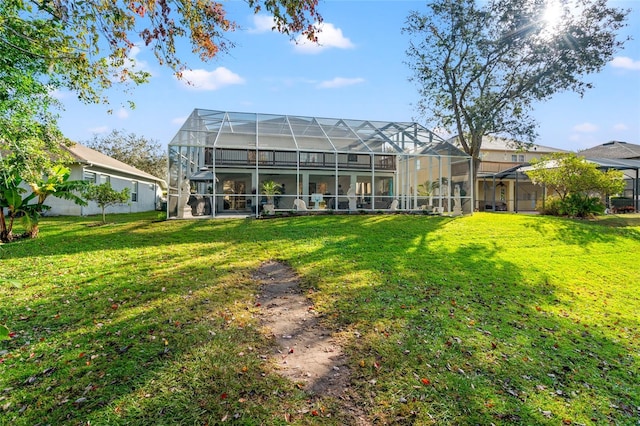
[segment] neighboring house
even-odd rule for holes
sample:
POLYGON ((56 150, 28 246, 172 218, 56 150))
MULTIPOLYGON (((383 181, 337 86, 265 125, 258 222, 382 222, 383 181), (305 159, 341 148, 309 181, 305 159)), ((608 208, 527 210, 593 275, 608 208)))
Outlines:
POLYGON ((640 145, 619 141, 612 141, 584 150, 578 152, 579 155, 588 158, 628 159, 635 159, 640 160, 640 145))
POLYGON ((264 204, 275 204, 275 210, 286 211, 297 209, 360 211, 433 209, 442 213, 472 212, 470 180, 471 157, 417 123, 376 121, 217 111, 195 109, 169 144, 169 178, 168 217, 214 216, 225 213, 259 215, 264 204), (271 203, 260 193, 264 181, 274 181, 284 189, 271 203), (424 188, 434 181, 447 182, 428 195, 424 188))
POLYGON ((640 145, 619 141, 612 141, 584 150, 578 152, 578 155, 585 157, 588 160, 597 163, 601 169, 612 169, 621 170, 625 175, 627 183, 622 197, 630 199, 628 202, 633 205, 636 211, 640 211, 640 145))
MULTIPOLYGON (((478 169, 475 192, 476 196, 476 209, 480 211, 535 211, 537 201, 542 200, 542 188, 532 184, 525 174, 518 171, 521 167, 529 165, 532 160, 554 153, 567 151, 537 144, 528 145, 520 144, 513 140, 499 137, 488 136, 483 138, 480 154, 481 161, 478 169)), ((450 139, 457 144, 456 138, 450 139)))
MULTIPOLYGON (((159 209, 163 191, 166 187, 165 181, 94 150, 79 144, 75 144, 71 147, 65 148, 72 155, 73 161, 69 166, 71 170, 70 180, 85 180, 98 184, 109 182, 114 190, 120 191, 125 188, 129 188, 131 193, 129 203, 109 207, 107 212, 116 213, 127 213, 149 211, 159 209)), ((52 208, 44 213, 49 216, 56 215, 82 216, 100 214, 102 210, 93 202, 89 202, 89 206, 80 206, 70 201, 50 196, 44 203, 52 208)))

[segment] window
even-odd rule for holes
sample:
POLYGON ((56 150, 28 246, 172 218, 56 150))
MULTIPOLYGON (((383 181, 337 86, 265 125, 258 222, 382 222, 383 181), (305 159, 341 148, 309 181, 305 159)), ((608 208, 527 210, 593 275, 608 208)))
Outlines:
POLYGON ((131 201, 133 202, 137 202, 138 200, 138 182, 136 181, 132 181, 131 184, 132 185, 131 190, 131 201))
POLYGON ((100 175, 99 178, 99 184, 110 183, 110 176, 106 175, 100 175))
POLYGON ((83 178, 84 181, 89 181, 87 182, 95 183, 96 181, 96 173, 87 171, 84 171, 83 178))
POLYGON ((519 162, 525 162, 525 158, 524 154, 520 154, 519 157, 519 162))
POLYGON ((518 161, 517 156, 518 155, 515 154, 511 155, 511 160, 512 162, 516 162, 518 161))

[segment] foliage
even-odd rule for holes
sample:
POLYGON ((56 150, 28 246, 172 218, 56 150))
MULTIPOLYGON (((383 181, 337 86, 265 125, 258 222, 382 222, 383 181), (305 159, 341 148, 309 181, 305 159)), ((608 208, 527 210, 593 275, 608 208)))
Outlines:
POLYGON ((544 200, 539 200, 536 205, 536 209, 540 214, 554 216, 562 216, 561 208, 562 200, 556 195, 546 197, 544 200))
POLYGON ((261 193, 267 196, 267 199, 271 201, 274 195, 281 194, 282 188, 279 184, 272 180, 268 180, 261 183, 261 193))
POLYGON ((112 188, 110 182, 106 182, 98 185, 90 184, 84 191, 84 197, 88 200, 93 201, 101 208, 102 214, 102 222, 106 224, 106 215, 105 211, 107 207, 120 204, 124 204, 128 202, 130 195, 130 188, 125 188, 121 191, 117 191, 112 188))
POLYGON ((16 157, 35 162, 30 158, 33 153, 55 149, 63 139, 57 129, 55 115, 49 111, 58 104, 51 93, 62 85, 62 81, 55 75, 50 74, 51 68, 58 66, 48 55, 51 50, 56 50, 60 41, 65 38, 63 25, 38 17, 28 20, 22 19, 26 2, 12 1, 2 1, 0 5, 0 154, 0 159, 10 151, 16 157), (33 144, 36 149, 29 148, 33 144))
POLYGON ((564 206, 565 212, 568 216, 575 217, 585 218, 604 214, 606 207, 600 197, 584 196, 572 192, 565 200, 564 206))
MULTIPOLYGON (((56 83, 75 91, 83 101, 93 102, 106 101, 101 96, 102 90, 111 87, 115 82, 140 84, 148 80, 149 74, 138 67, 134 59, 134 50, 138 48, 139 41, 152 50, 160 64, 168 66, 179 76, 186 66, 175 45, 179 39, 188 38, 194 52, 203 60, 211 59, 234 45, 226 39, 225 33, 237 29, 236 23, 229 19, 222 4, 207 0, 198 1, 180 0, 142 0, 134 2, 103 2, 66 0, 37 2, 27 1, 4 2, 2 33, 3 45, 13 57, 46 63, 47 69, 40 69, 41 74, 55 79, 56 83)), ((263 10, 274 17, 274 29, 287 34, 302 33, 315 40, 314 21, 322 20, 316 9, 317 0, 290 1, 286 0, 248 0, 248 5, 256 13, 263 10)))
POLYGON ((15 336, 0 344, 0 389, 12 389, 3 393, 2 420, 11 425, 56 424, 315 424, 340 425, 357 423, 340 408, 345 398, 353 402, 364 422, 386 424, 498 425, 633 424, 637 421, 640 332, 636 253, 640 250, 640 215, 608 216, 589 222, 544 216, 479 214, 457 218, 398 215, 308 216, 266 221, 239 220, 155 221, 156 211, 141 214, 109 215, 110 227, 88 227, 94 219, 83 217, 44 217, 40 240, 26 240, 2 252, 0 278, 21 280, 23 287, 0 286, 0 314, 15 336), (267 306, 256 306, 260 285, 251 277, 262 262, 274 259, 289 263, 299 275, 305 292, 323 324, 336 331, 330 336, 343 344, 351 379, 342 398, 326 394, 310 395, 277 374, 278 364, 263 360, 274 351, 273 338, 259 320, 267 306))
POLYGON ((69 181, 70 175, 70 169, 61 165, 54 165, 42 176, 27 183, 31 188, 31 193, 23 198, 23 194, 29 192, 20 185, 23 181, 21 177, 17 175, 0 179, 0 233, 0 241, 8 242, 14 240, 13 225, 16 218, 21 217, 25 227, 24 237, 37 238, 39 230, 39 220, 42 213, 51 207, 44 204, 49 196, 70 200, 79 205, 86 205, 85 201, 75 193, 81 190, 87 185, 82 181, 69 181), (7 225, 4 211, 6 207, 9 220, 7 225), (34 204, 29 202, 35 200, 34 204))
POLYGON ((525 142, 533 142, 536 135, 536 122, 530 114, 535 102, 547 100, 557 93, 568 90, 583 94, 591 85, 584 77, 602 69, 625 42, 616 40, 616 34, 623 25, 628 11, 608 7, 607 0, 573 0, 556 3, 558 16, 551 22, 544 17, 551 5, 542 8, 540 3, 527 0, 491 0, 484 2, 473 0, 435 0, 428 3, 426 13, 415 11, 409 15, 404 31, 413 37, 407 52, 409 65, 420 94, 418 110, 436 127, 456 135, 463 150, 474 158, 474 171, 478 170, 483 135, 509 135, 525 142))
POLYGON ((114 130, 106 136, 94 135, 93 139, 84 143, 84 145, 122 162, 159 178, 166 179, 168 172, 166 156, 168 156, 158 141, 140 136, 131 133, 127 134, 123 131, 114 130))
MULTIPOLYGON (((151 75, 136 63, 135 55, 140 43, 152 50, 160 64, 168 66, 179 78, 186 65, 176 47, 178 39, 189 38, 193 51, 203 59, 211 59, 232 46, 224 35, 238 26, 227 17, 223 4, 210 0, 142 0, 129 2, 56 0, 12 0, 0 2, 0 164, 4 182, 16 175, 28 182, 47 168, 45 164, 33 167, 33 163, 48 163, 51 154, 60 154, 59 145, 67 142, 59 132, 55 110, 59 105, 53 94, 60 90, 71 90, 82 101, 89 103, 109 103, 104 93, 115 84, 127 88, 147 82, 151 75), (12 157, 11 166, 18 169, 9 169, 3 157, 8 151, 12 157)), ((321 22, 321 17, 316 9, 317 0, 248 0, 247 4, 254 13, 265 12, 274 16, 274 30, 287 34, 302 33, 315 41, 314 21, 321 22)))
POLYGON ((534 184, 543 185, 557 194, 559 200, 557 213, 574 217, 584 217, 604 213, 604 205, 599 198, 620 193, 625 188, 624 176, 621 171, 613 170, 602 171, 598 169, 596 164, 589 162, 585 159, 572 153, 555 153, 532 162, 533 169, 525 172, 534 184), (597 193, 600 197, 594 198, 597 193))
MULTIPOLYGON (((436 190, 440 187, 440 183, 437 181, 431 181, 427 180, 424 184, 420 184, 418 187, 418 194, 421 195, 426 196, 430 196, 434 195, 436 190)), ((442 178, 445 179, 447 178, 442 178)))

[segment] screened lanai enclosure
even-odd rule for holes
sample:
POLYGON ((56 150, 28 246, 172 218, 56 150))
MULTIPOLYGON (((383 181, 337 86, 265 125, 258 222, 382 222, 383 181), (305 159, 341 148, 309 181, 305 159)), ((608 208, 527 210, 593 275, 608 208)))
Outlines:
POLYGON ((229 112, 195 109, 169 144, 169 169, 168 216, 172 218, 186 218, 227 214, 258 215, 296 210, 321 211, 424 211, 445 214, 471 213, 472 208, 471 157, 417 123, 409 122, 393 122, 229 112), (264 182, 272 182, 278 185, 279 193, 272 196, 264 193, 264 182))

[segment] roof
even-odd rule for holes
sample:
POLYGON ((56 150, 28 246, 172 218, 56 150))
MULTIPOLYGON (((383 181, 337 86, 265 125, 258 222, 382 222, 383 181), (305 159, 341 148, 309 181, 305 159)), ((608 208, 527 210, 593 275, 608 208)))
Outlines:
POLYGON ((257 113, 230 112, 200 109, 195 109, 169 144, 169 146, 196 146, 217 147, 231 149, 249 149, 357 153, 409 153, 427 155, 447 155, 468 157, 465 153, 416 122, 396 122, 267 114, 257 113))
POLYGON ((640 159, 640 145, 638 145, 620 141, 612 141, 578 152, 580 156, 591 158, 629 159, 640 159))
MULTIPOLYGON (((640 170, 640 159, 619 159, 597 158, 588 157, 590 158, 585 158, 586 161, 596 164, 598 169, 629 170, 640 170)), ((483 178, 514 179, 518 173, 526 173, 527 171, 534 170, 536 166, 534 166, 527 162, 499 172, 493 173, 478 173, 478 178, 483 178)), ((558 164, 556 160, 549 160, 545 162, 545 168, 555 168, 558 164)))
POLYGON ((165 186, 165 181, 159 178, 113 158, 97 151, 77 143, 68 147, 64 147, 72 156, 76 162, 80 164, 93 165, 137 177, 158 182, 165 186))
MULTIPOLYGON (((521 142, 511 139, 493 136, 484 136, 482 142, 481 151, 485 151, 532 152, 545 154, 547 153, 566 152, 568 151, 556 148, 537 144, 529 144, 525 142, 521 142)), ((457 136, 451 139, 457 140, 457 136)))
POLYGON ((599 168, 611 169, 618 170, 640 170, 640 158, 636 159, 622 159, 600 158, 589 157, 585 160, 597 164, 599 168))

